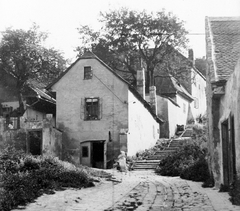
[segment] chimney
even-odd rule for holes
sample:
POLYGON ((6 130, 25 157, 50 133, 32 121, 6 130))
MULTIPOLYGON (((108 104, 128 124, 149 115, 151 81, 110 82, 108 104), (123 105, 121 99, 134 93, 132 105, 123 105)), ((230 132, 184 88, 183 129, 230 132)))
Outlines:
POLYGON ((142 69, 137 70, 137 90, 138 92, 143 98, 145 101, 145 73, 144 68, 140 68, 142 69))
POLYGON ((150 94, 149 96, 150 98, 150 105, 154 113, 157 114, 157 103, 156 90, 156 86, 152 86, 149 88, 150 92, 149 90, 150 94))
POLYGON ((195 61, 193 49, 189 49, 188 52, 188 58, 191 62, 192 60, 192 65, 195 66, 195 61))

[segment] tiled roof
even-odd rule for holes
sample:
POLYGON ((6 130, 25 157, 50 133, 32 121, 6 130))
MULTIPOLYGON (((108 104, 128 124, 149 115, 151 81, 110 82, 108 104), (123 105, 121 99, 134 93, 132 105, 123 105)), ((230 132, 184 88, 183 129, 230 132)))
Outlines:
POLYGON ((212 47, 212 59, 214 63, 214 66, 216 74, 217 80, 227 80, 228 78, 234 70, 236 63, 240 56, 240 17, 208 17, 208 24, 210 28, 209 32, 212 39, 211 43, 212 47))
POLYGON ((45 91, 45 86, 44 84, 37 81, 33 79, 29 79, 27 82, 27 85, 36 93, 38 97, 42 99, 51 103, 56 104, 56 100, 48 94, 46 90, 45 91))
POLYGON ((190 101, 193 101, 193 98, 189 92, 172 76, 170 75, 166 77, 156 76, 155 79, 155 84, 157 92, 157 94, 164 96, 172 97, 176 95, 176 94, 180 94, 182 96, 186 99, 190 101))

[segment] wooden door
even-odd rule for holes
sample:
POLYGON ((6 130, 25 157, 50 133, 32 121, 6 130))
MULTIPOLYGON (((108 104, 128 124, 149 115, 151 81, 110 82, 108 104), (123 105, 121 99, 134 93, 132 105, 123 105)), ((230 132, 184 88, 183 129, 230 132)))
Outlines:
POLYGON ((92 167, 91 160, 91 142, 83 142, 85 143, 81 143, 80 146, 80 162, 82 165, 86 165, 87 166, 92 167))

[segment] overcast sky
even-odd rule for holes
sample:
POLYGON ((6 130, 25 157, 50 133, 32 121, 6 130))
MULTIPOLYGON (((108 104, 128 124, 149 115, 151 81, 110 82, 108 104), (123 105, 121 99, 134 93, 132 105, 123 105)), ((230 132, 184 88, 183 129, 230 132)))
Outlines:
MULTIPOLYGON (((200 33, 204 33, 205 29, 205 16, 240 16, 240 0, 0 0, 0 31, 4 31, 7 27, 28 29, 32 24, 34 22, 40 26, 40 30, 49 33, 48 44, 53 47, 62 51, 66 58, 73 59, 77 56, 73 49, 79 44, 78 35, 76 28, 82 25, 89 25, 92 27, 99 27, 98 20, 100 11, 107 11, 110 9, 116 9, 122 7, 122 6, 137 10, 142 10, 144 9, 150 12, 161 11, 163 7, 168 12, 172 12, 185 22, 185 26, 190 34, 200 33)), ((205 35, 189 35, 189 48, 193 48, 195 57, 200 57, 205 56, 205 35)))

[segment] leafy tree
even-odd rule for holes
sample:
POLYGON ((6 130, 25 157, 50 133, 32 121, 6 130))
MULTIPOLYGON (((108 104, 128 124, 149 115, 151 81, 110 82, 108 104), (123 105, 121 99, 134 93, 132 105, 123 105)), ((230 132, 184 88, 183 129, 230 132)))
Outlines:
POLYGON ((16 87, 19 92, 19 97, 20 111, 23 112, 23 99, 22 95, 26 84, 29 79, 35 79, 45 84, 49 83, 56 77, 65 69, 66 61, 63 57, 60 52, 52 48, 47 48, 43 46, 43 44, 47 37, 46 33, 38 31, 39 27, 34 24, 30 29, 26 31, 21 29, 14 30, 10 28, 6 29, 2 34, 2 39, 0 43, 0 69, 10 74, 16 78, 17 82, 17 87, 16 87))
MULTIPOLYGON (((130 73, 135 82, 136 69, 142 60, 146 67, 147 74, 146 75, 146 82, 147 92, 150 85, 153 85, 153 76, 155 67, 163 62, 169 54, 170 55, 173 49, 185 47, 187 40, 185 35, 187 34, 182 21, 172 14, 164 11, 153 13, 148 13, 145 11, 140 12, 123 8, 122 9, 100 13, 100 19, 104 24, 103 28, 99 31, 95 31, 86 26, 82 26, 78 29, 81 36, 82 46, 91 47, 93 52, 114 69, 126 73, 130 73)), ((77 48, 80 54, 84 51, 81 46, 77 48)))
POLYGON ((201 58, 196 58, 195 61, 195 66, 205 77, 206 75, 206 71, 207 65, 205 57, 201 58))

